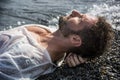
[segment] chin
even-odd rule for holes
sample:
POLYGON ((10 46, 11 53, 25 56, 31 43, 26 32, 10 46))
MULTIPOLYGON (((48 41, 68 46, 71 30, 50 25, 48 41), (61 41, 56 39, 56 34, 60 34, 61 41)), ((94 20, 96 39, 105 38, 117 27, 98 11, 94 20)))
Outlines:
POLYGON ((67 20, 65 16, 61 16, 59 19, 59 23, 58 21, 59 25, 58 23, 59 27, 60 28, 65 25, 67 20))

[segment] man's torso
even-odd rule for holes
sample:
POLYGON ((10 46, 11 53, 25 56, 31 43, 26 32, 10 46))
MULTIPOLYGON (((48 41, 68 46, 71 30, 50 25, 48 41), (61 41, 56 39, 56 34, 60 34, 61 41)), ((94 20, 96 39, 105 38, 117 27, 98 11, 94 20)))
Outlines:
MULTIPOLYGON (((0 60, 1 58, 0 65, 0 72, 1 72, 0 76, 4 78, 5 77, 9 79, 25 78, 30 78, 32 79, 36 77, 53 71, 55 69, 52 69, 54 64, 52 64, 52 62, 48 53, 47 50, 40 46, 37 41, 37 36, 39 36, 33 33, 35 31, 32 31, 23 27, 24 28, 18 28, 6 31, 4 31, 0 32, 0 36, 1 38, 0 40, 1 44, 0 49, 0 60)), ((41 31, 45 31, 47 33, 51 31, 44 30, 41 27, 41 31)))

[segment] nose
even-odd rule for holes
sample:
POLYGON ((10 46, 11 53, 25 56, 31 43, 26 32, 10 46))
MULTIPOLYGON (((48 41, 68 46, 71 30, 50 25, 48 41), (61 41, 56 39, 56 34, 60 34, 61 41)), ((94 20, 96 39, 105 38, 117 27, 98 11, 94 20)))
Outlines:
POLYGON ((73 10, 72 13, 72 15, 76 17, 80 17, 84 15, 76 10, 73 10))

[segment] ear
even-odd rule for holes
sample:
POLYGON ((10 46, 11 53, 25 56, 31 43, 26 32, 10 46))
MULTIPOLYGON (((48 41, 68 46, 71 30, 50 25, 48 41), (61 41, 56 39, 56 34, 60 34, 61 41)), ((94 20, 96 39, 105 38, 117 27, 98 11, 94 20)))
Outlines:
POLYGON ((76 47, 80 46, 82 42, 82 41, 79 35, 71 35, 70 38, 70 40, 73 46, 76 47))

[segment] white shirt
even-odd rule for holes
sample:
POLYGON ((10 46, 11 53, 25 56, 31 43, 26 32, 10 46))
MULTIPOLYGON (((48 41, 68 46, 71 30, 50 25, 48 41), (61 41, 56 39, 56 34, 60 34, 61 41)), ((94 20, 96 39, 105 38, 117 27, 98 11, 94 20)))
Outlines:
POLYGON ((37 42, 27 30, 27 29, 24 27, 29 25, 24 25, 26 26, 23 26, 8 30, 0 32, 0 79, 3 80, 33 80, 40 76, 54 71, 57 66, 54 64, 53 64, 49 54, 47 50, 38 44, 37 42))

